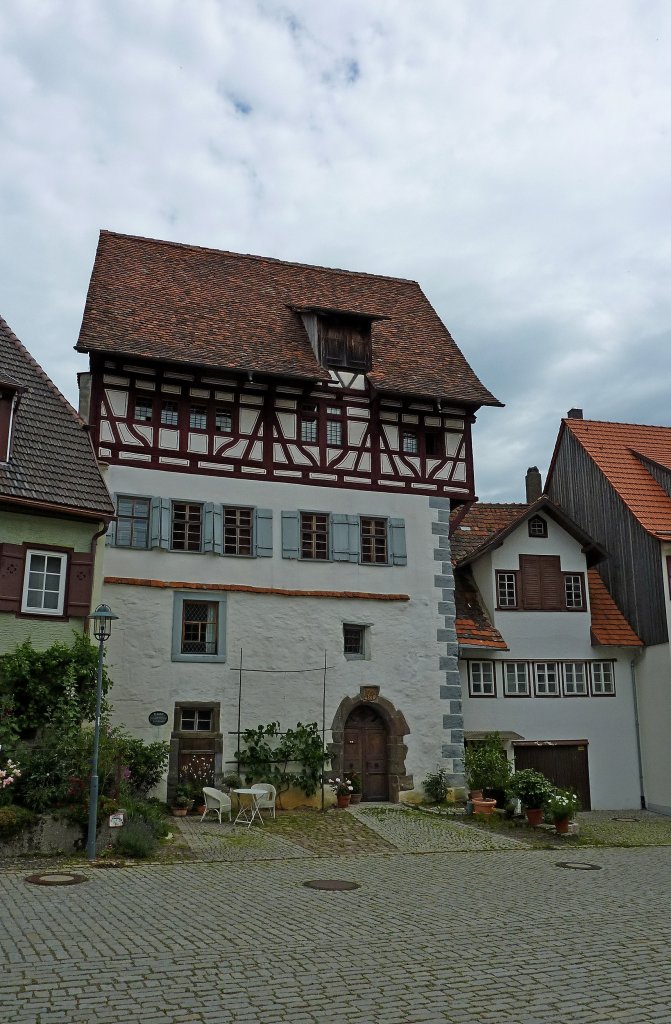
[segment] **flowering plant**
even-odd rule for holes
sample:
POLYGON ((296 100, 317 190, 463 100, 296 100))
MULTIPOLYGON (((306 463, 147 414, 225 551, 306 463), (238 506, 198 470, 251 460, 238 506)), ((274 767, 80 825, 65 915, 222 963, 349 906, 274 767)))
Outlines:
POLYGON ((4 802, 2 798, 4 794, 8 796, 9 787, 12 786, 21 775, 21 772, 17 764, 10 759, 8 759, 4 768, 0 766, 0 802, 4 802))
POLYGON ((520 800, 524 808, 537 809, 541 808, 549 797, 554 793, 555 789, 551 783, 543 774, 532 769, 522 769, 512 776, 510 787, 511 793, 520 800))
POLYGON ((343 776, 343 779, 337 778, 328 780, 329 783, 334 792, 338 796, 345 796, 350 795, 353 791, 353 787, 351 781, 343 776))
POLYGON ((557 789, 545 800, 545 810, 547 814, 553 822, 574 816, 578 808, 579 801, 577 795, 568 790, 557 789))

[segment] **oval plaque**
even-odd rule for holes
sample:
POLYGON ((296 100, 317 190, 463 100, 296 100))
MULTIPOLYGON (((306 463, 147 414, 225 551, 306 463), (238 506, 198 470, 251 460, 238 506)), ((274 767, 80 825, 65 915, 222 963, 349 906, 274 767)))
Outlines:
POLYGON ((168 716, 165 712, 159 711, 154 711, 148 715, 148 719, 151 724, 156 726, 160 726, 166 724, 168 720, 168 716))

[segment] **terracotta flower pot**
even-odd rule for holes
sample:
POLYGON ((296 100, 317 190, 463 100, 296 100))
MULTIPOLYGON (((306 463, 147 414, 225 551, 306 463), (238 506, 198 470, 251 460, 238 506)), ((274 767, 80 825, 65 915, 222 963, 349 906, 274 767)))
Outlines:
POLYGON ((538 826, 543 824, 544 816, 543 808, 525 808, 525 812, 528 824, 532 826, 538 826))
POLYGON ((556 832, 559 834, 567 834, 569 830, 569 823, 570 819, 567 815, 566 817, 558 819, 554 821, 556 832))
POLYGON ((350 797, 350 805, 356 805, 360 803, 362 799, 362 793, 352 793, 350 797))
POLYGON ((337 795, 337 804, 338 808, 345 808, 349 806, 351 798, 351 793, 346 795, 337 795))
POLYGON ((496 807, 496 799, 484 799, 473 799, 473 813, 476 814, 491 815, 496 807))
POLYGON ((201 804, 203 805, 197 805, 195 809, 196 813, 196 814, 200 815, 204 814, 206 809, 206 804, 201 804))
POLYGON ((470 791, 469 796, 469 800, 473 801, 483 800, 483 791, 480 789, 475 789, 470 791))
POLYGON ((188 811, 188 807, 172 807, 171 812, 173 816, 186 816, 188 811))

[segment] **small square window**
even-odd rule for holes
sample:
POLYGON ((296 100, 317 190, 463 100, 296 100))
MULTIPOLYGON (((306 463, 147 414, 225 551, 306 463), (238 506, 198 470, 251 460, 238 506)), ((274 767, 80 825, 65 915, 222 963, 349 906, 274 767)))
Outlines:
POLYGON ((588 694, 586 664, 583 662, 568 662, 563 665, 564 685, 564 695, 568 697, 575 696, 585 696, 588 694))
POLYGON ((386 518, 360 517, 361 562, 371 564, 388 564, 388 550, 387 541, 388 537, 387 522, 386 518))
POLYGON ((505 696, 529 696, 529 683, 528 664, 525 662, 506 662, 503 667, 504 673, 504 692, 505 696))
POLYGON ((401 448, 404 453, 416 455, 419 450, 417 433, 407 431, 403 431, 401 437, 401 448))
POLYGON ((201 551, 202 527, 202 505, 189 503, 173 502, 172 507, 172 527, 171 550, 193 551, 201 551))
POLYGON ((151 422, 152 418, 153 406, 151 399, 139 398, 135 400, 134 413, 134 420, 138 422, 151 422))
POLYGON ((191 430, 207 430, 207 408, 203 405, 192 405, 190 408, 189 422, 191 430))
POLYGON ((469 661, 469 691, 471 696, 476 697, 496 697, 496 691, 494 669, 494 663, 490 661, 469 661))
POLYGON ((328 514, 300 512, 301 540, 301 558, 316 560, 329 560, 329 518, 328 514))
POLYGON ((115 537, 115 546, 134 548, 148 548, 150 505, 149 499, 119 496, 117 500, 117 519, 115 537))
POLYGON ((161 415, 161 424, 165 426, 178 426, 179 414, 178 402, 166 400, 162 402, 161 415))
POLYGON ((582 576, 579 574, 568 574, 564 574, 565 595, 566 607, 570 609, 579 609, 583 608, 583 599, 582 576))
POLYGON ((547 522, 540 516, 532 516, 528 522, 528 533, 529 537, 538 538, 547 538, 548 534, 547 522))
POLYGON ((558 668, 557 663, 551 663, 539 662, 535 664, 535 695, 538 697, 554 697, 559 696, 559 689, 558 668))
POLYGON ((253 554, 253 509, 225 507, 224 512, 224 553, 228 555, 244 555, 248 556, 253 554))
POLYGON ((516 574, 513 572, 496 572, 498 604, 499 608, 517 608, 516 574))
POLYGON ((344 643, 343 648, 345 657, 353 660, 365 658, 365 639, 366 627, 361 625, 351 624, 343 624, 343 639, 344 643))
POLYGON ((67 562, 67 554, 33 550, 27 550, 26 555, 26 565, 21 608, 22 612, 35 615, 58 616, 63 615, 67 562))
POLYGON ((614 667, 612 662, 593 662, 591 666, 592 686, 592 696, 614 695, 615 691, 614 684, 614 667))
POLYGON ((217 408, 215 415, 215 430, 220 433, 232 433, 232 415, 231 411, 221 408, 217 408))
POLYGON ((187 731, 208 732, 212 731, 213 723, 213 712, 211 708, 181 708, 180 725, 181 731, 187 731))

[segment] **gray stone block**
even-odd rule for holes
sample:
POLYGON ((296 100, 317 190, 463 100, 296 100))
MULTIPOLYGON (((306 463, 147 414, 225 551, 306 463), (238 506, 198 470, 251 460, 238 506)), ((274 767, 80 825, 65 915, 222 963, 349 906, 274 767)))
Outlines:
POLYGON ((464 753, 463 744, 452 744, 448 743, 442 745, 442 757, 462 758, 464 753))
POLYGON ((445 522, 433 522, 431 525, 433 534, 449 536, 449 523, 445 522))
POLYGON ((462 715, 462 700, 454 700, 450 702, 450 714, 457 714, 462 715))
POLYGON ((440 690, 440 699, 452 700, 461 699, 462 694, 460 686, 453 686, 441 685, 440 690))
MULTIPOLYGON (((463 715, 447 714, 443 716, 443 728, 446 729, 461 730, 461 735, 460 739, 463 740, 463 715)), ((451 739, 456 740, 459 739, 453 735, 451 739)))
POLYGON ((431 508, 445 510, 450 510, 451 506, 451 502, 449 498, 429 497, 429 507, 431 508))
POLYGON ((444 642, 456 642, 456 633, 454 628, 443 628, 437 630, 437 640, 439 643, 444 642))

